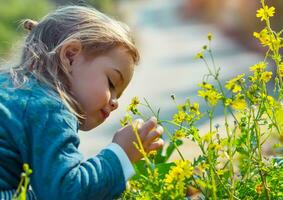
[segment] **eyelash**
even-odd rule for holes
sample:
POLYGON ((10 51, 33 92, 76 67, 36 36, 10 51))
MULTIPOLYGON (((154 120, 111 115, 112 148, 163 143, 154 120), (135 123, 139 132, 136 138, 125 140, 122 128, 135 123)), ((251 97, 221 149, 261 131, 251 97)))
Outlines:
POLYGON ((115 87, 111 80, 110 79, 109 77, 108 79, 108 83, 110 87, 111 88, 115 89, 115 87))

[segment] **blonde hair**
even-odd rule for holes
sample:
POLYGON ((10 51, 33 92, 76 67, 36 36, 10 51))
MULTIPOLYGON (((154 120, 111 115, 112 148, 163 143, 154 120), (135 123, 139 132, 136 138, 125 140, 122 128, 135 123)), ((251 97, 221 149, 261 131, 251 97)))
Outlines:
POLYGON ((83 119, 84 112, 79 104, 73 96, 70 90, 70 76, 66 66, 63 65, 60 59, 59 54, 61 47, 65 43, 74 39, 80 41, 84 52, 97 54, 105 52, 118 46, 122 46, 130 53, 136 65, 139 59, 139 54, 130 33, 128 26, 107 16, 93 8, 81 6, 65 6, 58 9, 44 17, 41 21, 24 20, 23 24, 24 28, 30 31, 26 39, 20 64, 10 70, 13 82, 19 85, 25 83, 28 79, 27 74, 32 74, 41 82, 46 84, 55 90, 59 95, 69 110, 79 118, 83 119))

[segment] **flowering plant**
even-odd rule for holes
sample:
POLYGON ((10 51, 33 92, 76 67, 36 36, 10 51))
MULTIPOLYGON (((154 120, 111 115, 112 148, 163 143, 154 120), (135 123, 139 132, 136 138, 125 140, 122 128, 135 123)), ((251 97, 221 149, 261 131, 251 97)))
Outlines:
MULTIPOLYGON (((220 69, 216 67, 211 47, 212 34, 208 34, 208 43, 196 57, 204 62, 208 70, 208 74, 204 76, 198 95, 203 98, 207 105, 207 112, 200 112, 198 103, 192 102, 188 98, 181 104, 177 104, 175 95, 171 96, 176 105, 177 109, 171 120, 162 120, 159 116, 160 110, 155 111, 146 99, 141 103, 136 96, 128 108, 133 115, 145 118, 137 106, 146 106, 158 120, 159 125, 163 125, 166 134, 169 139, 168 147, 155 152, 145 153, 139 141, 136 146, 144 156, 144 159, 135 164, 136 174, 129 182, 127 190, 122 195, 121 199, 139 199, 146 200, 199 198, 204 199, 283 199, 283 150, 282 146, 283 138, 283 108, 281 103, 283 96, 283 61, 279 50, 283 47, 282 32, 275 32, 270 25, 270 19, 275 13, 275 8, 267 6, 264 0, 260 0, 262 7, 258 10, 256 16, 265 23, 265 27, 259 32, 254 32, 254 37, 258 39, 263 47, 267 48, 264 60, 250 67, 251 75, 240 74, 223 85, 219 79, 220 69), (201 150, 201 154, 192 161, 186 160, 179 149, 185 139, 189 139, 196 143, 201 150), (218 125, 214 125, 216 105, 221 105, 224 116, 224 131, 220 130, 218 125), (203 135, 196 126, 196 122, 203 118, 209 118, 209 131, 203 135), (266 155, 263 150, 263 145, 270 145, 270 139, 275 137, 277 141, 273 148, 273 156, 266 155), (181 158, 173 162, 167 162, 175 149, 181 158), (174 125, 174 130, 170 131, 166 128, 166 124, 174 125), (271 65, 276 68, 274 73, 271 69, 271 65), (233 119, 231 123, 229 117, 233 119)), ((132 123, 132 116, 128 113, 125 118, 121 120, 121 124, 132 123)))
POLYGON ((29 185, 30 180, 30 176, 32 173, 32 171, 27 163, 24 163, 23 166, 23 171, 21 175, 21 179, 17 189, 12 198, 12 200, 26 200, 27 198, 27 192, 29 185))

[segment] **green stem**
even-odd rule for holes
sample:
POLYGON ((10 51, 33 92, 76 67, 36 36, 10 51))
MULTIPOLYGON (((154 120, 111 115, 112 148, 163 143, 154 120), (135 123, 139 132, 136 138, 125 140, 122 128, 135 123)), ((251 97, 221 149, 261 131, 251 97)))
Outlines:
MULTIPOLYGON (((164 130, 167 136, 173 144, 179 155, 183 161, 185 160, 176 143, 174 142, 176 141, 173 141, 172 137, 169 131, 164 127, 164 130)), ((163 120, 165 121, 159 120, 157 115, 153 109, 150 105, 148 101, 144 98, 144 99, 146 103, 146 105, 143 105, 149 108, 153 115, 157 118, 159 124, 160 123, 162 126, 162 122, 170 122, 172 121, 163 120)), ((177 125, 175 122, 174 125, 177 125)), ((181 127, 183 127, 182 125, 181 127)))
MULTIPOLYGON (((263 163, 262 159, 261 148, 261 144, 260 140, 261 138, 260 129, 258 123, 256 122, 259 122, 255 119, 254 123, 255 129, 257 140, 258 156, 259 154, 259 161, 257 161, 258 168, 261 179, 265 190, 266 198, 268 200, 270 200, 269 190, 266 182, 266 178, 261 168, 262 168, 262 163, 263 163)), ((254 112, 252 112, 253 116, 254 118, 254 112)))

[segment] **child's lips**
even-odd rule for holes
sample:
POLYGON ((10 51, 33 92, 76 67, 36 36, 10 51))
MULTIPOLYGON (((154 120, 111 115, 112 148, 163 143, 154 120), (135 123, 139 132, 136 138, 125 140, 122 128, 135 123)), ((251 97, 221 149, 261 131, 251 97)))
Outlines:
POLYGON ((107 117, 111 114, 109 112, 102 110, 101 111, 101 112, 103 116, 104 119, 109 118, 107 117))

